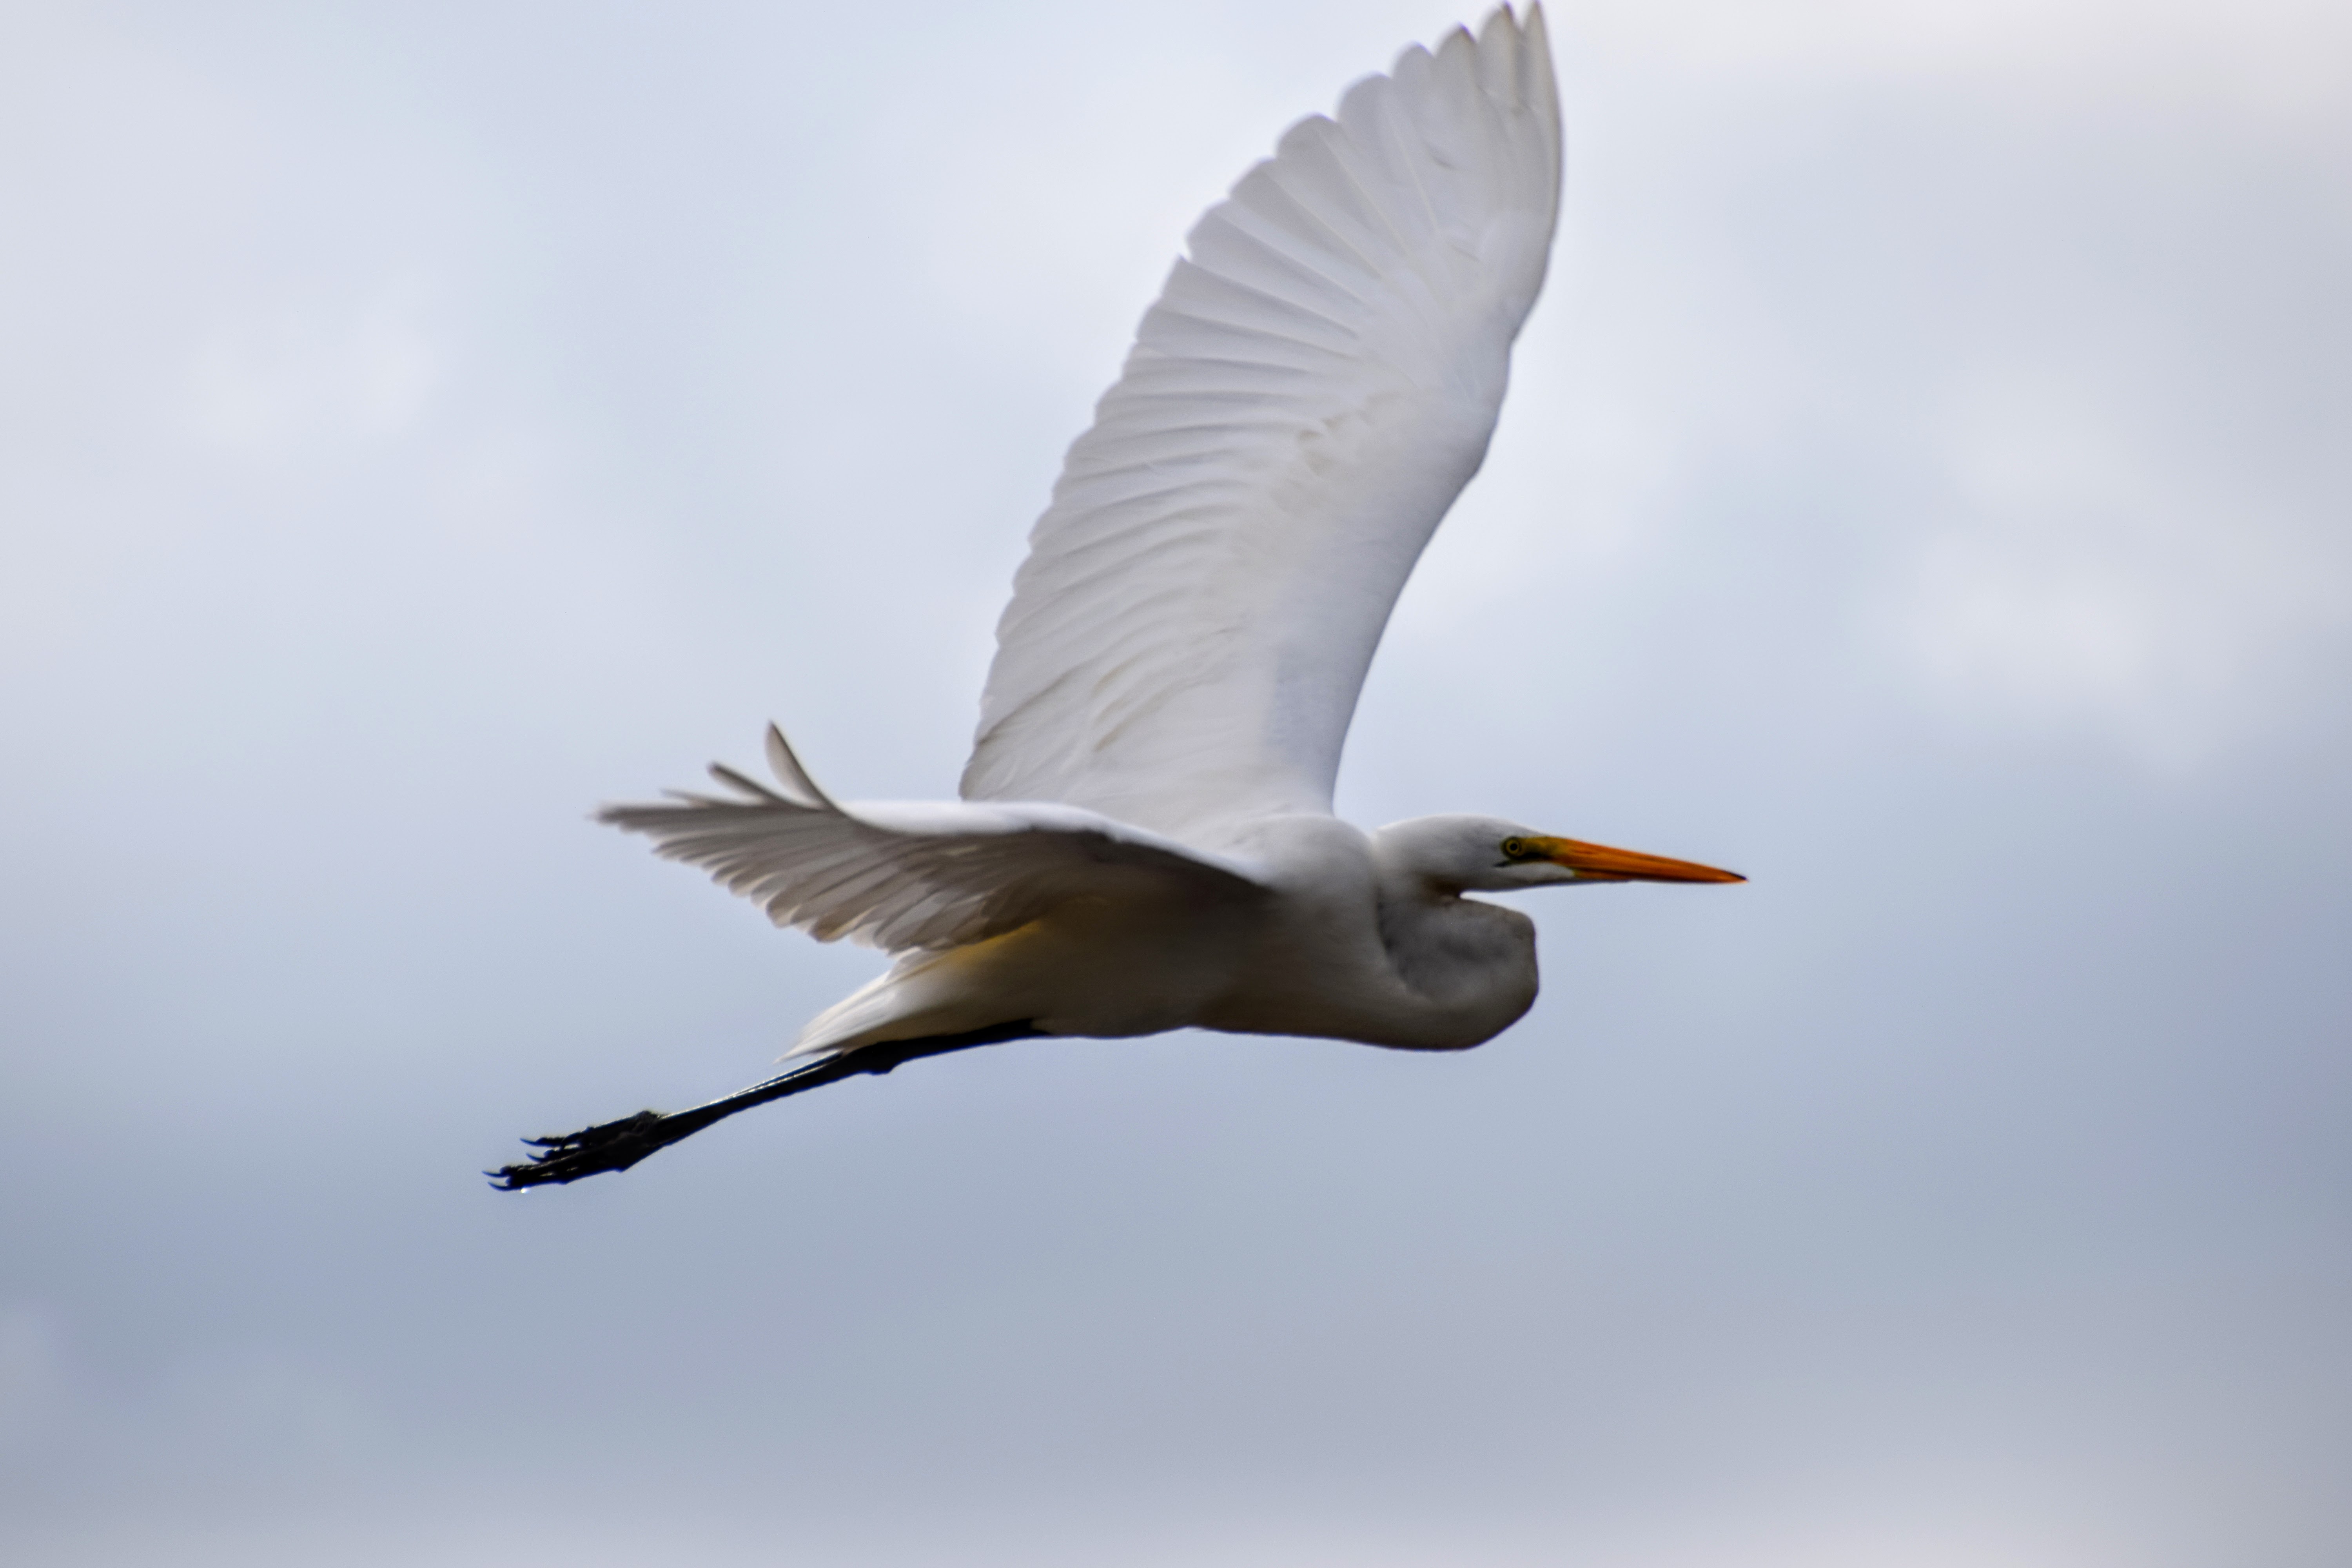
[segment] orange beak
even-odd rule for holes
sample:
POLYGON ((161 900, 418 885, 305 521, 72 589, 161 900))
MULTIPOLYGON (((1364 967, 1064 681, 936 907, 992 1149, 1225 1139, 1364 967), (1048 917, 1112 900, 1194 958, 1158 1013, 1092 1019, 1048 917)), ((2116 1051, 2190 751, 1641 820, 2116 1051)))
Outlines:
POLYGON ((1545 858, 1576 872, 1580 880, 1641 880, 1695 883, 1738 883, 1747 880, 1743 876, 1703 865, 1569 839, 1549 837, 1535 840, 1545 858))

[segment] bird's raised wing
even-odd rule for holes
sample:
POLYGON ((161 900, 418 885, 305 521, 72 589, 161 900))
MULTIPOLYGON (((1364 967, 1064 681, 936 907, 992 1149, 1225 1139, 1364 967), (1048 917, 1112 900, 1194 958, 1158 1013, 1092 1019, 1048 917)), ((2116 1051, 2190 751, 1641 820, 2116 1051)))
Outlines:
POLYGON ((1462 31, 1349 90, 1336 118, 1304 120, 1197 225, 1092 427, 1073 445, 1004 616, 961 793, 967 800, 1061 801, 1193 842, 1214 843, 1233 821, 1269 812, 1328 811, 1339 754, 1364 675, 1398 592, 1442 516, 1482 462, 1505 390, 1509 348, 1540 287, 1554 226, 1560 167, 1559 110, 1539 7, 1524 23, 1498 9, 1475 39, 1462 31))
POLYGON ((1157 893, 1202 901, 1256 900, 1265 890, 1245 868, 1076 807, 1032 804, 990 805, 942 803, 839 805, 814 785, 772 726, 767 752, 782 790, 772 790, 722 766, 711 770, 734 798, 678 795, 672 804, 605 806, 598 819, 651 837, 660 855, 706 868, 719 883, 761 904, 774 921, 826 941, 847 938, 892 952, 954 947, 1012 931, 1075 898, 1132 899, 1157 893))

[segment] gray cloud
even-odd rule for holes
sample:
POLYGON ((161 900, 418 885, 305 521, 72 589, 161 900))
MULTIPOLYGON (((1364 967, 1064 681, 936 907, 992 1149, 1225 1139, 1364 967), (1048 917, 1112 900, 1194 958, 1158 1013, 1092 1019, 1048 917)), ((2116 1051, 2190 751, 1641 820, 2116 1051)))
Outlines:
POLYGON ((1455 1061, 1264 1040, 1031 1044, 931 1064, 744 1120, 623 1177, 511 1200, 476 1181, 519 1135, 734 1088, 874 960, 777 936, 751 910, 583 818, 790 727, 819 776, 851 796, 949 789, 1020 539, 1189 220, 1292 118, 1460 16, 1432 5, 601 12, 541 6, 18 8, 0 63, 0 695, 10 733, 0 904, 0 1538, 12 1560, 62 1563, 604 1562, 1835 1564, 2032 1568, 2340 1561, 2352 1426, 2347 842, 2347 175, 2341 23, 2323 7, 1732 7, 1690 2, 1555 17, 1572 138, 1563 244, 1490 462, 1412 585, 1369 687, 1341 791, 1359 820, 1476 808, 1750 872, 1735 894, 1626 889, 1542 900, 1547 994, 1510 1036, 1455 1061))

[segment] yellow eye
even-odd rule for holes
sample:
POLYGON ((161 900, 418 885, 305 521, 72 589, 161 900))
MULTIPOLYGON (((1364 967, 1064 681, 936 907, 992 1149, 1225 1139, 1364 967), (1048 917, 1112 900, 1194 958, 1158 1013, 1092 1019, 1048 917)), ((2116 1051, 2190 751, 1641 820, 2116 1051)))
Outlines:
POLYGON ((1501 853, 1508 859, 1516 860, 1524 858, 1528 852, 1528 843, 1523 838, 1514 837, 1504 839, 1499 846, 1501 853))

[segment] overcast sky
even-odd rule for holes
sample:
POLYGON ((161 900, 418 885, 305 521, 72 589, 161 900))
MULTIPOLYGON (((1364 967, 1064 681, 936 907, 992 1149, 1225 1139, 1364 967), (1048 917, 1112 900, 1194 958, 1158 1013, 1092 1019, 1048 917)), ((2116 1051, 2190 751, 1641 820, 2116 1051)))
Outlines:
POLYGON ((1630 887, 1523 899, 1544 930, 1545 995, 1515 1030, 1462 1058, 1256 1038, 1026 1043, 920 1065, 745 1116, 622 1175, 510 1197, 478 1176, 534 1134, 735 1089, 879 960, 805 942, 586 815, 756 755, 771 717, 839 795, 950 794, 1023 536, 1192 218, 1297 118, 1471 13, 1432 0, 1028 5, 5 4, 0 38, 0 1554, 17 1563, 1411 1568, 2336 1568, 2352 1545, 2352 15, 2330 0, 1588 0, 1551 18, 1570 130, 1563 231, 1490 459, 1409 586, 1366 690, 1340 792, 1356 821, 1472 809, 1749 873, 1740 889, 1630 887))

